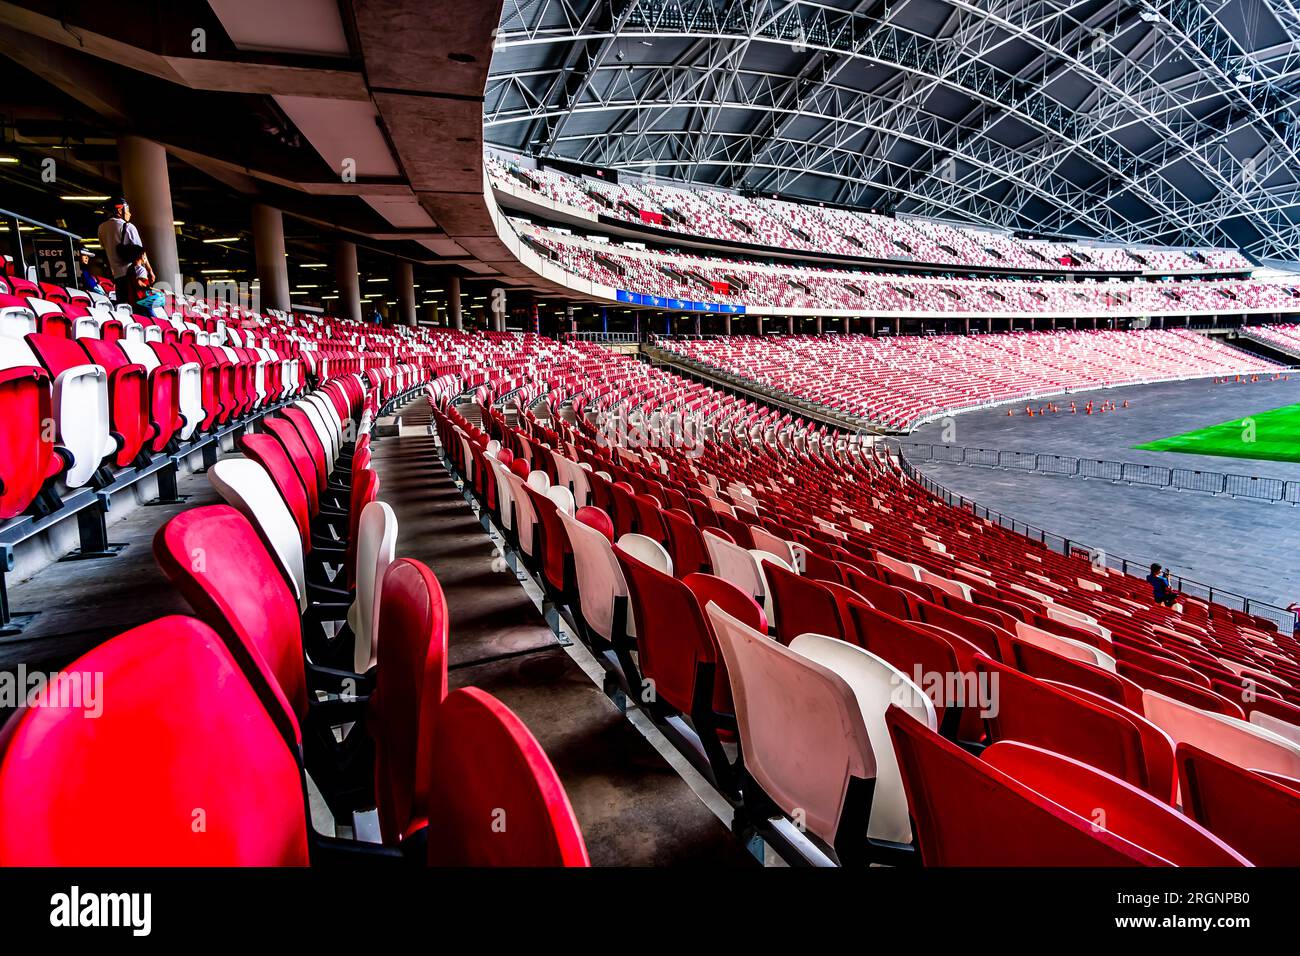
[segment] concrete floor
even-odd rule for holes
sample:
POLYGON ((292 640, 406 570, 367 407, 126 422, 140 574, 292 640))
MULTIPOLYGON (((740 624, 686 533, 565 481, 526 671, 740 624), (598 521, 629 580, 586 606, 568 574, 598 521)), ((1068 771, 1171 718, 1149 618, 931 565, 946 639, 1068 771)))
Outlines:
POLYGON ((595 684, 553 632, 513 572, 494 561, 495 547, 443 465, 433 437, 422 433, 430 415, 422 398, 401 411, 405 435, 381 439, 374 447, 374 467, 381 480, 381 496, 394 507, 399 523, 398 555, 424 561, 440 579, 451 615, 450 659, 452 687, 478 686, 492 693, 513 709, 534 733, 556 767, 576 812, 594 865, 678 865, 745 866, 757 864, 672 765, 595 684))
MULTIPOLYGON (((1158 560, 1178 575, 1281 606, 1300 599, 1300 515, 1293 506, 1081 479, 1051 477, 974 466, 924 463, 923 470, 942 485, 1005 514, 1119 556, 1147 563, 1158 560)), ((1130 401, 1130 408, 1099 415, 1006 416, 1006 408, 987 409, 956 417, 946 437, 942 421, 919 429, 911 440, 938 443, 947 437, 954 445, 1099 458, 1294 480, 1300 479, 1300 464, 1137 450, 1132 445, 1300 402, 1300 375, 1286 381, 1216 385, 1207 380, 1107 390, 1090 395, 1130 401)))

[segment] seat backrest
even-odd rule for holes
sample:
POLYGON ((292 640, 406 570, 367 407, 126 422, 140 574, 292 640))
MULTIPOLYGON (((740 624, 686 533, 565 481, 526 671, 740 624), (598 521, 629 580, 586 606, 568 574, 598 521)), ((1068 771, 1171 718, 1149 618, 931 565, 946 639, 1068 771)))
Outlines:
POLYGON ((582 834, 561 781, 539 743, 514 713, 499 701, 479 688, 463 688, 448 695, 440 708, 429 771, 428 826, 428 861, 433 866, 509 866, 578 867, 590 865, 582 834))
POLYGON ((915 607, 914 596, 900 589, 857 572, 853 569, 842 565, 841 570, 845 577, 845 583, 869 602, 873 607, 898 619, 909 620, 915 615, 915 607))
POLYGON ((770 564, 764 569, 766 583, 771 593, 770 607, 775 621, 777 639, 788 645, 797 635, 807 633, 819 634, 838 639, 844 639, 846 632, 835 597, 819 583, 774 564, 770 564))
POLYGON ((632 611, 636 624, 638 661, 642 677, 652 682, 655 695, 683 714, 692 713, 700 664, 717 664, 720 657, 715 640, 698 599, 689 587, 666 572, 625 549, 622 540, 614 550, 628 587, 632 611))
POLYGON ((671 576, 674 572, 673 563, 671 557, 663 545, 650 536, 639 534, 625 534, 617 540, 618 549, 657 570, 671 576))
POLYGON ((1175 803, 1177 798, 1174 759, 1174 742, 1166 732, 1141 714, 1132 710, 1124 704, 1083 688, 1055 681, 1043 681, 1057 689, 1075 696, 1100 708, 1121 716, 1136 727, 1141 737, 1143 758, 1147 769, 1145 790, 1164 802, 1175 803))
POLYGON ((374 691, 370 698, 367 725, 375 744, 374 793, 383 837, 386 843, 397 843, 413 822, 427 814, 427 802, 437 718, 448 689, 448 615, 444 594, 435 576, 424 564, 403 558, 387 567, 379 593, 376 649, 377 663, 374 691))
POLYGON ((1232 717, 1214 713, 1150 690, 1143 690, 1143 707, 1145 716, 1168 733, 1176 745, 1186 743, 1245 768, 1300 777, 1300 746, 1262 728, 1232 717))
POLYGON ((703 536, 709 555, 714 575, 729 581, 754 597, 761 604, 765 604, 766 594, 763 577, 760 572, 756 561, 750 551, 740 545, 725 540, 707 530, 703 536))
MULTIPOLYGON (((725 660, 731 684, 746 771, 786 814, 800 813, 808 831, 835 845, 852 780, 872 780, 876 772, 875 760, 859 704, 852 688, 839 675, 754 630, 711 603, 706 609, 725 660)), ((864 828, 867 821, 848 821, 864 828)))
POLYGON ((187 509, 169 520, 155 535, 153 546, 155 560, 166 577, 204 621, 226 640, 227 646, 272 715, 293 740, 299 737, 298 719, 307 711, 307 692, 299 610, 289 586, 254 526, 236 509, 225 504, 187 509))
POLYGON ((348 620, 354 636, 353 670, 363 674, 376 664, 379 612, 385 573, 395 559, 395 547, 398 534, 398 525, 395 513, 387 503, 375 500, 368 503, 362 511, 358 529, 356 588, 355 599, 348 613, 348 620))
POLYGON ((1249 723, 1279 736, 1295 744, 1300 745, 1300 724, 1277 717, 1265 710, 1254 710, 1249 716, 1249 723))
POLYGON ((328 460, 327 448, 321 441, 320 436, 306 412, 295 406, 287 406, 280 411, 297 431, 299 438, 313 460, 318 493, 323 494, 327 485, 329 473, 332 469, 332 461, 328 460))
POLYGON ((560 514, 574 557, 574 566, 583 621, 601 638, 611 641, 616 626, 615 613, 618 599, 627 597, 627 586, 609 540, 602 532, 581 521, 583 513, 590 509, 581 509, 576 517, 560 514))
POLYGON ((270 477, 296 524, 304 552, 309 552, 311 544, 311 520, 310 505, 300 477, 280 442, 269 434, 245 434, 238 439, 237 446, 246 457, 260 465, 270 477))
POLYGON ((1131 680, 1146 690, 1150 690, 1205 710, 1242 720, 1247 716, 1241 706, 1208 688, 1154 672, 1121 660, 1117 665, 1117 672, 1122 676, 1131 680))
POLYGON ((289 419, 275 418, 264 418, 261 422, 267 433, 274 437, 283 448, 292 465, 307 499, 307 513, 315 516, 320 509, 320 487, 317 483, 316 464, 303 442, 302 437, 289 419))
POLYGON ((484 458, 493 475, 496 501, 503 528, 507 530, 513 530, 515 521, 514 516, 515 509, 514 500, 515 493, 511 482, 512 474, 509 467, 496 458, 484 458))
POLYGON ((208 480, 226 502, 239 510, 257 529, 269 552, 273 555, 302 612, 307 607, 307 593, 303 545, 295 519, 271 476, 262 465, 251 459, 232 458, 219 461, 208 469, 208 480))
POLYGON ((45 423, 51 419, 52 407, 50 376, 45 369, 33 364, 8 364, 35 360, 21 341, 0 339, 0 406, 4 411, 4 428, 0 430, 0 522, 23 513, 37 496, 54 469, 54 445, 45 423))
POLYGON ((889 663, 925 689, 935 707, 940 721, 949 706, 964 705, 979 709, 981 704, 969 678, 975 676, 964 671, 952 646, 941 637, 909 622, 899 620, 857 601, 851 601, 848 607, 855 634, 865 648, 889 663))
POLYGON ((1183 812, 1235 848, 1258 866, 1295 866, 1300 864, 1300 843, 1294 837, 1300 830, 1300 793, 1274 780, 1184 742, 1177 747, 1176 757, 1183 812))
POLYGON ((1125 690, 1122 680, 1118 675, 1082 661, 1069 658, 1055 652, 1009 636, 1006 646, 1010 651, 1011 660, 1007 661, 1021 671, 1043 680, 1061 681, 1100 694, 1118 703, 1125 703, 1125 690))
POLYGON ((376 472, 368 467, 358 468, 354 467, 351 479, 350 500, 348 518, 349 525, 348 538, 345 550, 345 567, 348 588, 356 588, 357 554, 360 539, 359 529, 361 516, 368 505, 377 500, 381 483, 376 472))
POLYGON ((977 660, 977 667, 996 691, 992 696, 997 705, 989 709, 985 720, 992 740, 1015 740, 1043 747, 1080 760, 1140 787, 1147 786, 1146 764, 1143 756, 1141 735, 1134 724, 1115 711, 1107 710, 1001 663, 982 658, 977 660))
POLYGON ((1061 635, 1054 634, 1023 622, 1017 622, 1016 636, 1026 642, 1071 659, 1078 660, 1111 672, 1116 672, 1116 663, 1113 657, 1094 647, 1061 635))
POLYGON ((578 505, 574 495, 566 485, 555 485, 548 489, 545 496, 559 510, 563 511, 567 514, 572 515, 576 513, 578 505))
POLYGON ((759 526, 750 526, 750 534, 754 544, 754 549, 768 552, 794 567, 797 559, 790 542, 759 526))
POLYGON ((1231 847, 1169 805, 1127 782, 1082 762, 1055 752, 1016 740, 992 744, 982 755, 983 762, 997 768, 1067 810, 1092 821, 1094 828, 1117 836, 1175 866, 1239 866, 1251 864, 1231 847))
POLYGON ((869 738, 875 761, 875 784, 867 835, 873 839, 907 844, 912 838, 905 795, 884 716, 891 703, 933 730, 937 728, 937 716, 930 699, 905 673, 871 652, 843 641, 815 634, 800 634, 791 641, 790 650, 820 664, 843 678, 854 691, 869 738))
POLYGON ((307 866, 308 837, 300 767, 218 634, 193 617, 166 617, 111 638, 64 669, 40 700, 16 712, 0 734, 0 865, 73 867, 172 866, 307 866), (65 706, 78 699, 83 708, 65 706))
POLYGON ((941 605, 929 601, 917 600, 915 606, 920 620, 944 629, 976 645, 989 657, 996 660, 1002 659, 1001 634, 998 627, 986 621, 972 619, 941 605))
POLYGON ((1162 859, 1095 825, 1092 819, 1076 814, 945 739, 901 711, 890 708, 885 717, 893 741, 922 860, 925 866, 1108 866, 1161 865, 1162 859))
POLYGON ((711 568, 708 552, 700 530, 694 519, 686 513, 671 509, 661 512, 668 538, 669 549, 673 557, 676 573, 681 577, 702 571, 706 572, 711 568))
MULTIPOLYGON (((693 592, 701 609, 713 602, 732 617, 761 633, 767 633, 768 623, 763 610, 754 599, 729 582, 710 574, 694 573, 683 577, 681 582, 693 592)), ((734 706, 729 679, 726 673, 725 662, 719 649, 715 679, 714 708, 717 713, 734 714, 734 706)), ((713 634, 712 623, 706 616, 713 645, 718 646, 717 637, 713 634)))

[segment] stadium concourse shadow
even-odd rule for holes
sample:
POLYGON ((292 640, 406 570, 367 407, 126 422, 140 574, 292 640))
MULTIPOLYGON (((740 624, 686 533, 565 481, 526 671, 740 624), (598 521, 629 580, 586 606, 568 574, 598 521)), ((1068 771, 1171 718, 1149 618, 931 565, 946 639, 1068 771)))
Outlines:
POLYGON ((380 497, 394 508, 400 526, 396 554, 426 562, 441 582, 450 612, 450 686, 477 686, 497 696, 525 722, 555 765, 577 814, 593 865, 638 866, 693 865, 730 866, 758 865, 724 825, 570 656, 511 571, 504 568, 492 542, 443 465, 433 436, 423 433, 430 417, 426 400, 419 398, 401 411, 405 434, 375 442, 373 465, 381 480, 380 497))
MULTIPOLYGON (((1300 521, 1291 505, 1131 486, 1099 480, 1054 477, 982 467, 927 462, 919 464, 923 472, 947 488, 1016 519, 1139 563, 1160 561, 1174 574, 1283 607, 1300 599, 1300 563, 1293 558, 1300 546, 1300 521)), ((907 440, 938 443, 945 437, 962 446, 1107 459, 1292 480, 1300 479, 1300 464, 1139 450, 1131 446, 1300 402, 1300 373, 1288 380, 1217 384, 1206 380, 1095 391, 1053 400, 1067 411, 1028 419, 1021 403, 956 416, 946 435, 944 421, 925 425, 907 440), (1089 416, 1067 412, 1072 397, 1081 407, 1088 399, 1129 401, 1131 407, 1089 416)))

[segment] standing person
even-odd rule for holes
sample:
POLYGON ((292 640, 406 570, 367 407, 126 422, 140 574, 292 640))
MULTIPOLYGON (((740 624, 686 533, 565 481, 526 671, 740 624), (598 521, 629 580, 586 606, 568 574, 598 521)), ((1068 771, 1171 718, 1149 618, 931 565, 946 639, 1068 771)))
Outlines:
POLYGON ((138 277, 138 266, 142 257, 146 274, 152 273, 140 234, 131 220, 131 210, 125 198, 117 198, 109 208, 110 215, 99 227, 98 236, 115 285, 117 301, 134 306, 143 293, 138 277))
POLYGON ((1157 563, 1153 563, 1150 568, 1150 572, 1146 580, 1153 588, 1153 600, 1158 604, 1171 608, 1175 604, 1178 594, 1171 589, 1167 570, 1157 563))

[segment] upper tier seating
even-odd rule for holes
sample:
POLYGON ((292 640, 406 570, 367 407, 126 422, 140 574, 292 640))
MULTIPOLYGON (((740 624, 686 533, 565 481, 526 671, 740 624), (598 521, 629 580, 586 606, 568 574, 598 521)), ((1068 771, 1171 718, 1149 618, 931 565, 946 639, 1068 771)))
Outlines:
POLYGON ((1102 317, 1142 317, 1157 313, 1178 316, 1254 312, 1269 314, 1300 312, 1300 290, 1288 284, 1236 279, 1209 279, 1172 283, 1145 280, 1068 282, 1035 278, 935 278, 851 270, 846 267, 820 268, 710 257, 579 238, 562 231, 512 219, 512 224, 534 250, 583 282, 656 297, 739 306, 757 312, 807 310, 803 314, 913 317, 1018 318, 1055 315, 1064 319, 1102 317))
POLYGON ((1060 271, 1161 272, 1209 273, 1217 271, 1250 271, 1252 263, 1234 249, 1168 249, 1139 246, 1127 248, 1021 241, 1004 232, 925 220, 904 220, 875 214, 765 198, 753 198, 725 190, 632 178, 617 183, 572 175, 557 170, 527 168, 514 160, 485 152, 485 167, 494 186, 538 195, 559 206, 685 235, 800 251, 931 264, 1060 271))

